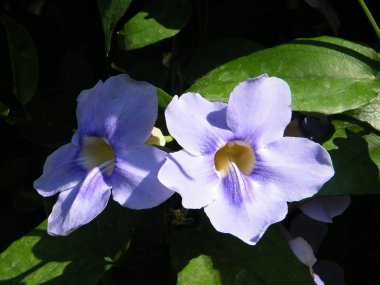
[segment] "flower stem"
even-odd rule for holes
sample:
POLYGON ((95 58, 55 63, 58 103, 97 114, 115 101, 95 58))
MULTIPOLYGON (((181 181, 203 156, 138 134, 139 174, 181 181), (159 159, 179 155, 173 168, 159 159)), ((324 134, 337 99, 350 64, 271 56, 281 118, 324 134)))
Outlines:
POLYGON ((380 42, 380 30, 376 22, 368 8, 364 1, 365 0, 358 0, 363 10, 371 24, 373 28, 374 29, 378 39, 379 39, 380 42))

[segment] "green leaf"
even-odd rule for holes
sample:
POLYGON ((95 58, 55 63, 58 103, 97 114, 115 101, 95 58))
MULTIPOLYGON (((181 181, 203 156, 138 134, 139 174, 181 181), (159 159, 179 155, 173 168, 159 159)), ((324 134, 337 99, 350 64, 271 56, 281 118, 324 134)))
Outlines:
POLYGON ((0 102, 0 115, 3 116, 7 116, 9 113, 9 108, 4 104, 0 102))
POLYGON ((159 109, 163 111, 164 111, 168 104, 171 102, 172 98, 172 97, 163 90, 159 88, 157 88, 158 104, 159 109))
POLYGON ((212 285, 223 284, 219 271, 213 268, 213 262, 211 257, 206 255, 201 255, 190 260, 188 264, 178 275, 178 284, 187 284, 208 285, 212 285))
POLYGON ((128 249, 129 239, 132 233, 132 227, 136 217, 136 213, 122 207, 111 201, 102 214, 89 224, 84 226, 67 236, 61 237, 49 236, 46 231, 47 221, 43 222, 35 229, 9 246, 0 256, 0 284, 19 284, 32 285, 47 282, 64 285, 69 284, 94 285, 98 282, 106 270, 112 266, 112 260, 117 261, 120 255, 128 249))
POLYGON ((353 110, 346 112, 346 114, 352 117, 369 123, 373 127, 378 130, 380 130, 380 96, 378 96, 372 101, 368 104, 353 110))
POLYGON ((158 1, 148 1, 141 11, 139 12, 125 24, 119 33, 119 44, 122 49, 129 50, 141 48, 152 44, 173 36, 177 34, 187 22, 190 16, 191 10, 191 5, 189 0, 162 0, 158 1))
POLYGON ((5 15, 0 15, 0 20, 3 24, 6 32, 7 37, 14 84, 13 91, 18 100, 24 105, 33 97, 36 91, 38 82, 39 73, 38 56, 36 48, 32 39, 26 30, 19 24, 7 16, 5 15))
POLYGON ((271 284, 276 285, 280 284, 285 285, 301 285, 314 284, 307 267, 297 260, 297 259, 290 249, 289 245, 276 229, 270 228, 256 246, 250 246, 231 236, 218 233, 214 230, 207 231, 203 230, 184 230, 175 234, 172 240, 172 260, 174 268, 179 272, 178 277, 178 285, 190 284, 195 285, 207 284, 218 285, 232 285, 239 284, 254 285, 271 284))
POLYGON ((105 42, 105 50, 107 57, 110 51, 112 36, 115 27, 118 22, 123 16, 126 11, 131 4, 132 0, 118 0, 114 1, 110 0, 98 0, 98 5, 99 11, 101 18, 104 32, 105 42))
POLYGON ((340 121, 333 121, 335 131, 332 137, 324 143, 324 147, 328 150, 332 158, 335 171, 333 178, 326 183, 318 195, 351 195, 376 194, 380 194, 379 172, 380 162, 380 136, 355 123, 340 121))
POLYGON ((367 104, 380 93, 380 82, 377 77, 380 69, 379 57, 375 51, 367 47, 340 39, 328 37, 301 39, 272 48, 259 51, 247 56, 230 62, 215 69, 191 86, 190 91, 201 93, 205 97, 214 101, 228 101, 229 94, 238 83, 247 79, 258 76, 264 73, 282 78, 288 82, 292 91, 292 106, 294 110, 332 114, 354 109, 367 104))
POLYGON ((226 63, 234 59, 250 54, 255 51, 262 49, 262 46, 252 40, 245 38, 232 37, 230 38, 223 38, 211 41, 202 46, 188 64, 182 67, 181 71, 182 77, 187 83, 192 84, 195 80, 204 75, 211 70, 222 64, 226 63))

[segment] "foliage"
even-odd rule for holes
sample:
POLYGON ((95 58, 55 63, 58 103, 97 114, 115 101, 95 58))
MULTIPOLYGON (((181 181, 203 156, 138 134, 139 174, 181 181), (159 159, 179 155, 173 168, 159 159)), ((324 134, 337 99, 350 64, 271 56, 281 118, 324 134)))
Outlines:
MULTIPOLYGON (((352 205, 345 214, 335 220, 330 232, 318 253, 319 257, 338 261, 344 270, 347 284, 370 284, 377 276, 379 250, 375 246, 380 217, 378 206, 380 190, 379 178, 380 158, 380 64, 379 45, 364 14, 356 2, 342 3, 330 0, 328 5, 311 7, 308 3, 323 1, 205 0, 168 0, 146 1, 131 0, 65 1, 16 1, 6 0, 1 3, 0 26, 0 75, 1 152, 0 167, 0 216, 2 223, 0 242, 0 284, 245 284, 314 284, 309 269, 296 259, 277 225, 271 226, 256 246, 249 246, 232 236, 215 232, 202 210, 184 210, 177 195, 158 207, 142 211, 128 210, 112 202, 94 221, 66 237, 53 237, 46 234, 46 219, 56 198, 42 199, 33 188, 33 182, 41 174, 44 161, 51 152, 69 141, 77 127, 75 118, 76 98, 82 90, 90 88, 99 80, 125 71, 134 79, 148 81, 157 87, 159 109, 156 125, 167 136, 164 112, 172 97, 190 91, 199 93, 210 101, 227 101, 231 91, 239 82, 265 73, 284 79, 291 86, 293 115, 297 131, 304 136, 319 131, 318 140, 330 153, 336 174, 316 196, 352 195, 352 205), (309 123, 312 118, 318 126, 309 123)), ((298 212, 293 202, 289 215, 282 224, 286 227, 298 212)), ((371 11, 380 10, 377 1, 367 1, 371 11)), ((178 150, 178 144, 174 141, 166 144, 165 149, 178 150)))

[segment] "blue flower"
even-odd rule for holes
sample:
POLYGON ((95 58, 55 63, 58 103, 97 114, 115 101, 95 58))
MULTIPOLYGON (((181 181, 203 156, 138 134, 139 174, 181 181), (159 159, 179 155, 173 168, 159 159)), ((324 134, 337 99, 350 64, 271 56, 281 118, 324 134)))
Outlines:
POLYGON ((283 137, 284 130, 291 118, 291 93, 288 85, 281 79, 265 75, 239 83, 231 94, 228 104, 217 102, 209 102, 198 94, 186 93, 179 98, 175 96, 165 112, 169 132, 184 149, 170 155, 157 175, 164 185, 180 194, 185 208, 203 208, 215 228, 220 232, 233 234, 248 244, 255 244, 270 225, 282 220, 287 215, 287 202, 296 201, 313 196, 334 173, 330 156, 322 146, 305 138, 283 137))
POLYGON ((128 75, 119 75, 110 78, 104 82, 98 82, 94 88, 82 91, 78 98, 77 112, 78 128, 71 141, 58 149, 48 157, 45 163, 42 176, 34 182, 34 186, 41 196, 50 196, 60 193, 51 213, 48 219, 48 233, 52 235, 67 235, 79 227, 88 223, 101 213, 106 206, 111 193, 114 200, 126 207, 133 209, 142 209, 155 207, 170 197, 173 193, 157 181, 157 174, 165 159, 166 153, 152 146, 144 145, 152 130, 156 119, 158 103, 155 87, 145 82, 134 81, 128 75))

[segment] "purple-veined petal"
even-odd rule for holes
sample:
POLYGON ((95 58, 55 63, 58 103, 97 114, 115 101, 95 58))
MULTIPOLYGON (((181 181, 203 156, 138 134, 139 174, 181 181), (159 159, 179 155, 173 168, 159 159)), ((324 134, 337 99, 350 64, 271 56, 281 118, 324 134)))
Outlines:
POLYGON ((103 211, 106 206, 111 193, 111 188, 104 180, 101 168, 106 167, 107 162, 89 172, 85 180, 76 187, 69 191, 61 192, 48 219, 48 233, 51 235, 67 235, 81 226, 87 224, 103 211))
POLYGON ((78 130, 81 135, 94 136, 106 138, 114 147, 119 145, 123 146, 132 146, 138 144, 143 144, 149 136, 157 116, 157 107, 158 103, 155 87, 146 82, 135 81, 125 74, 111 77, 104 82, 99 82, 91 89, 82 91, 78 98, 77 114, 78 126, 78 130))
POLYGON ((275 77, 268 77, 265 73, 264 75, 244 81, 235 87, 230 96, 226 114, 227 120, 227 124, 237 137, 245 139, 257 147, 264 146, 268 143, 273 141, 283 136, 284 131, 291 118, 291 94, 288 84, 284 81, 275 77))
POLYGON ((212 155, 198 156, 193 155, 184 150, 183 150, 170 154, 158 174, 158 180, 170 189, 180 194, 182 198, 182 203, 185 208, 198 209, 205 206, 215 200, 218 195, 217 191, 218 191, 219 178, 214 168, 214 159, 212 155))
POLYGON ((333 176, 334 172, 331 159, 327 151, 320 145, 305 138, 284 137, 269 144, 265 147, 256 151, 257 164, 253 171, 253 176, 258 179, 264 182, 274 183, 284 192, 287 202, 298 201, 311 196, 318 192, 325 182, 333 176))
POLYGON ((315 220, 327 223, 332 223, 332 218, 341 214, 346 210, 350 203, 350 196, 337 196, 335 197, 318 197, 311 200, 307 202, 300 206, 300 208, 304 214, 315 220))
POLYGON ((170 198, 174 192, 168 189, 158 181, 157 174, 164 161, 167 154, 164 152, 152 146, 146 146, 143 145, 131 148, 124 152, 118 154, 115 163, 115 167, 111 177, 112 185, 112 191, 113 199, 123 206, 133 209, 143 209, 155 207, 170 198))
POLYGON ((205 211, 215 229, 224 233, 229 233, 252 245, 255 245, 269 225, 281 221, 287 215, 287 205, 281 192, 273 185, 267 185, 263 186, 247 176, 242 175, 232 162, 233 169, 230 170, 234 173, 235 178, 224 179, 220 186, 218 198, 204 208, 205 211))
POLYGON ((82 168, 78 161, 77 157, 78 149, 73 144, 69 143, 59 148, 50 155, 48 157, 44 165, 43 174, 35 181, 33 186, 37 190, 39 194, 45 197, 54 195, 56 193, 71 189, 76 186, 84 180, 86 176, 86 172, 84 168, 82 168))
POLYGON ((310 268, 315 264, 317 260, 315 256, 312 248, 308 242, 301 237, 297 237, 289 241, 289 244, 293 252, 301 262, 310 268))
POLYGON ((226 117, 225 113, 227 104, 222 103, 209 102, 200 95, 195 93, 185 93, 181 97, 175 96, 165 111, 167 125, 169 132, 177 141, 181 146, 189 152, 195 155, 202 154, 208 154, 216 150, 218 147, 223 145, 231 134, 226 124, 226 117))
POLYGON ((301 237, 308 241, 312 248, 314 252, 318 252, 319 247, 322 242, 326 236, 328 231, 327 225, 321 222, 312 219, 305 215, 301 213, 291 221, 290 228, 289 230, 292 236, 297 237, 301 237))

